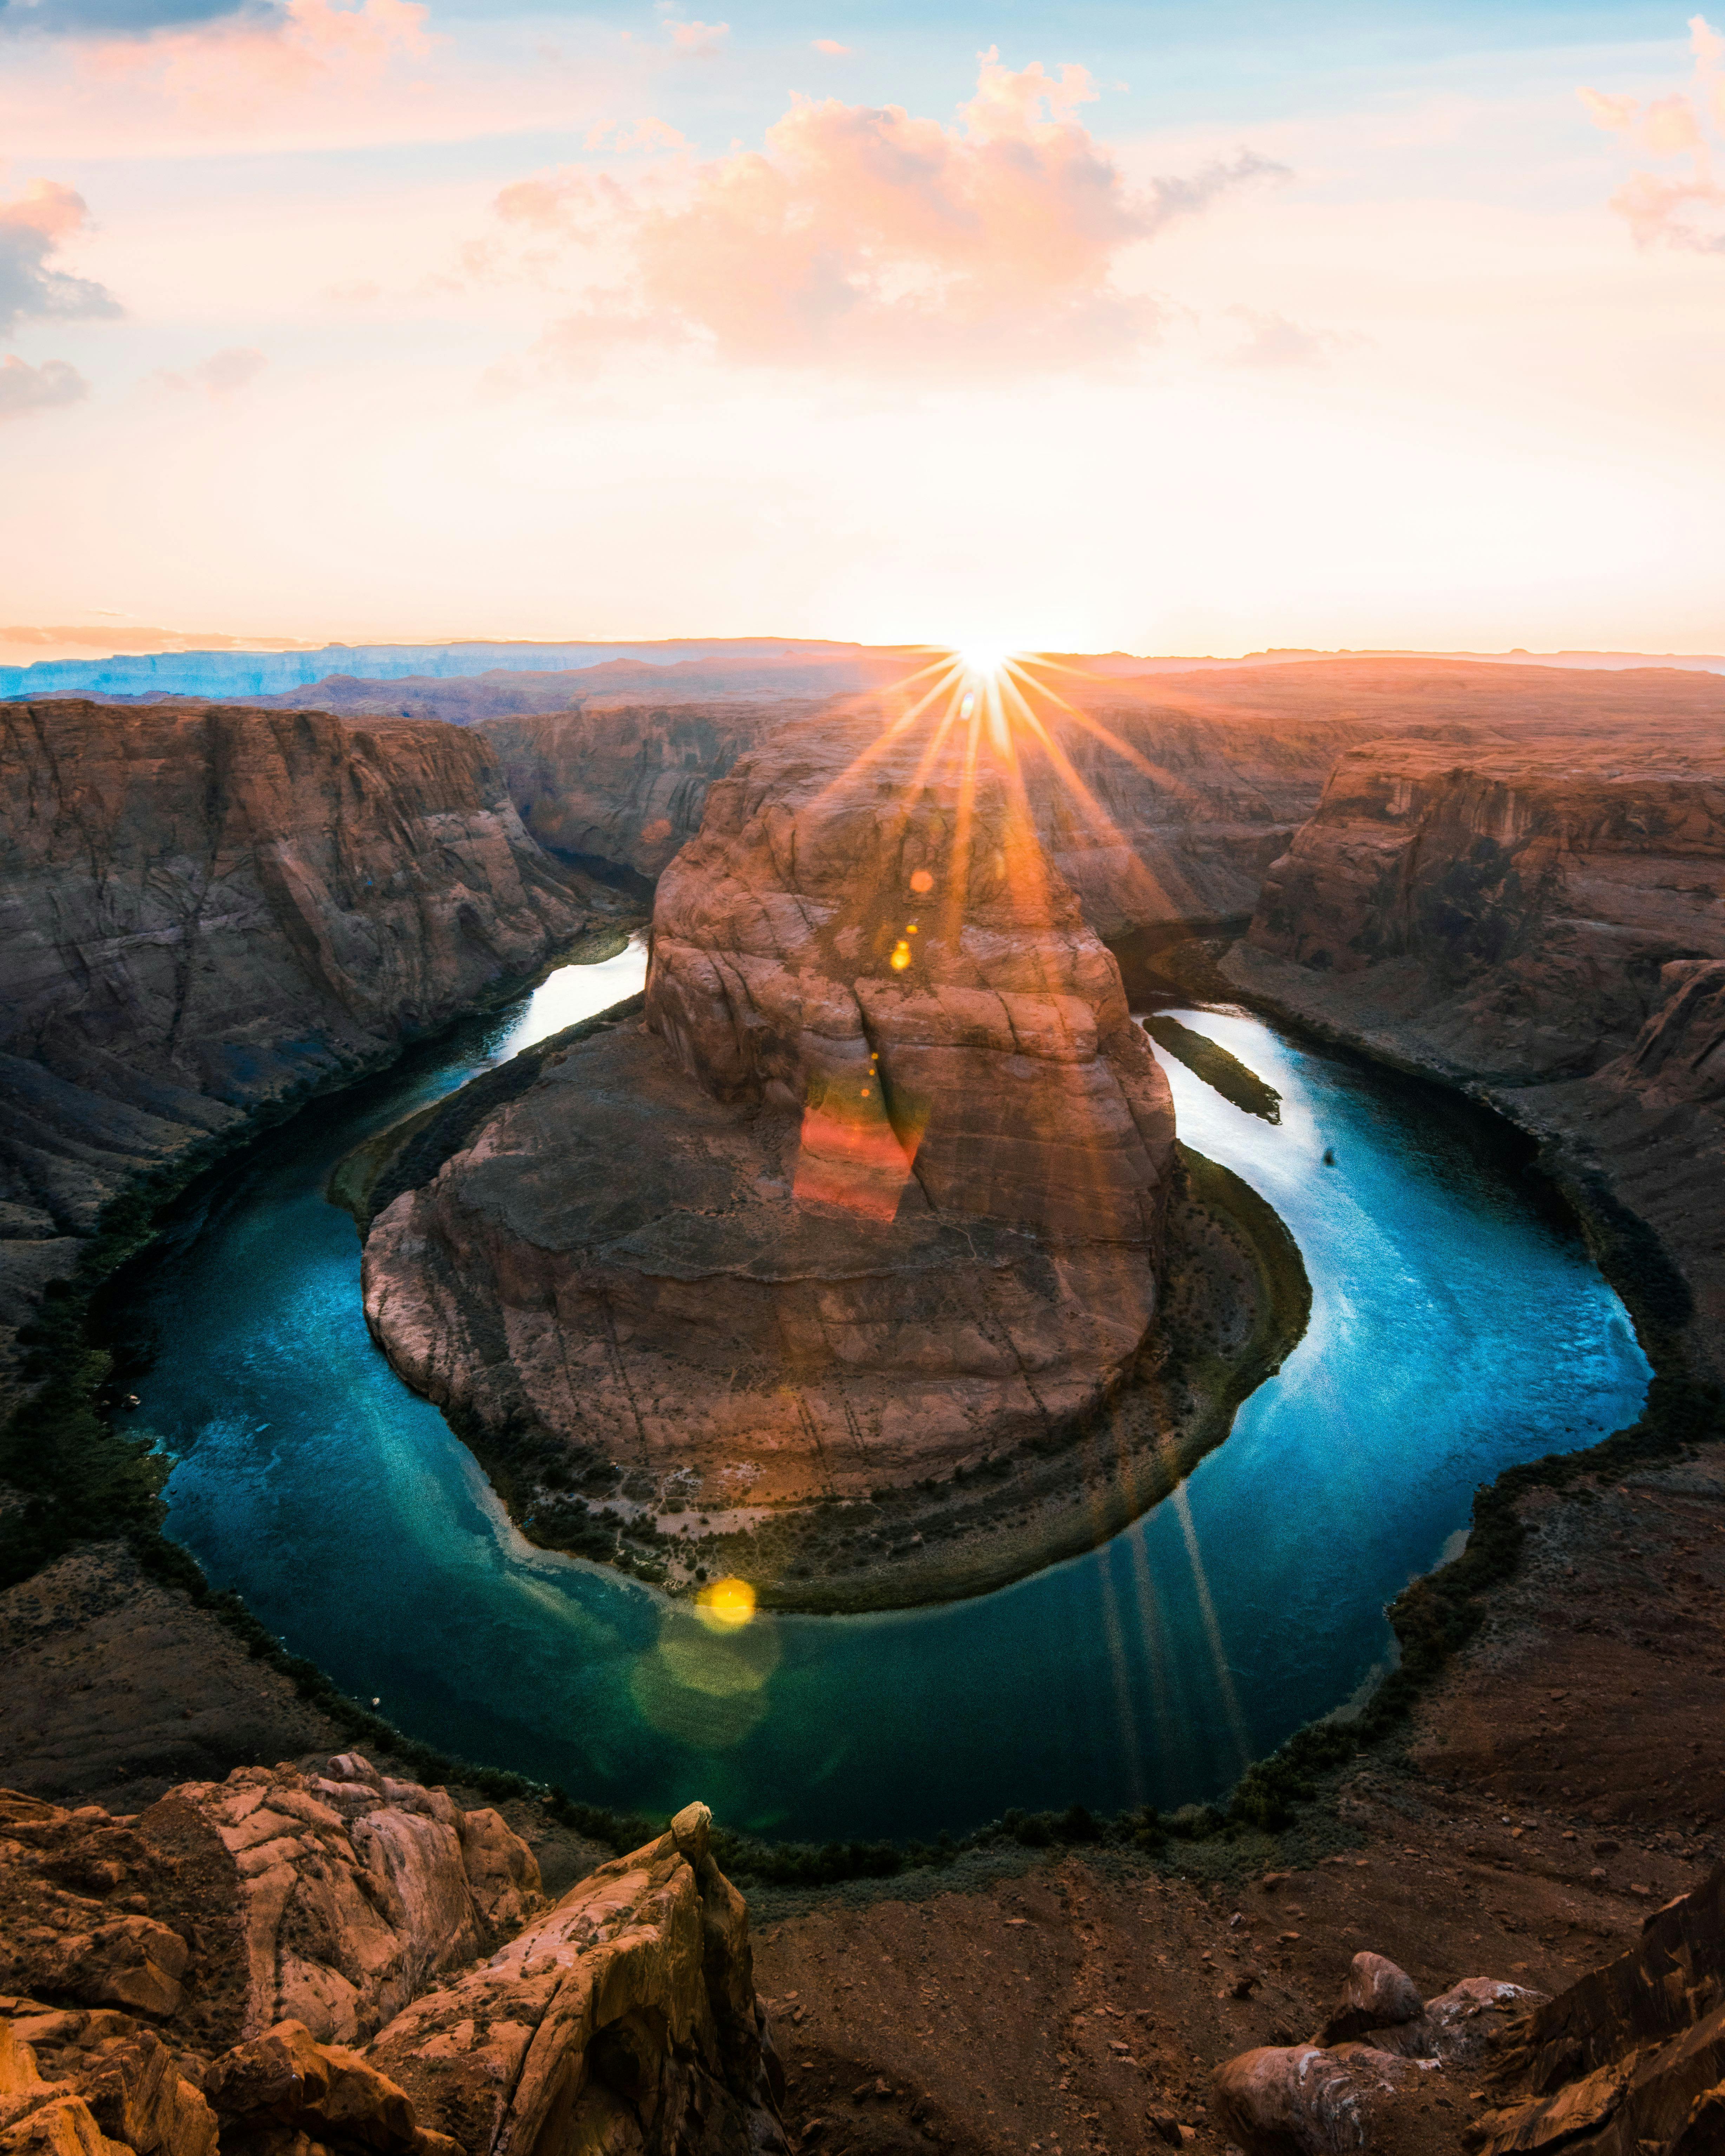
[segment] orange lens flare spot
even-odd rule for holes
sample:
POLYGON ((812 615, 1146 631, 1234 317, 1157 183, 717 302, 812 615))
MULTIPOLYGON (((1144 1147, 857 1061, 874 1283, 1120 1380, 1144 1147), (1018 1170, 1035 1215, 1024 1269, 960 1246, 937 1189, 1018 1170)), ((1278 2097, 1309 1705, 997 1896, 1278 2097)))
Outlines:
POLYGON ((926 869, 917 869, 910 878, 910 887, 915 893, 926 894, 932 890, 934 883, 933 875, 926 869))
POLYGON ((733 1576, 706 1585, 696 1598, 696 1615, 711 1630, 737 1631, 747 1626, 756 1614, 757 1599, 755 1589, 746 1581, 733 1576))
POLYGON ((911 947, 906 940, 901 938, 896 945, 888 961, 895 971, 901 972, 911 965, 912 958, 911 947))

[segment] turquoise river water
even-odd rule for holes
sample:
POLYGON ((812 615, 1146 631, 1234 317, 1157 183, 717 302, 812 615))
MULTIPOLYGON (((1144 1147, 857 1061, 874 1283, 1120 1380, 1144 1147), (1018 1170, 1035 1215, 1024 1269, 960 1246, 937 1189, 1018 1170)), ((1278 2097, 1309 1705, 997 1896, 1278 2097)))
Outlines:
POLYGON ((1185 1142, 1240 1173, 1275 1206, 1301 1245, 1315 1294, 1308 1335, 1177 1494, 1101 1549, 985 1598, 934 1609, 849 1619, 768 1617, 721 1638, 639 1583, 527 1545, 439 1413, 396 1378, 363 1326, 354 1224, 322 1197, 330 1168, 361 1138, 518 1049, 635 991, 645 962, 638 947, 602 965, 565 968, 515 1008, 300 1116, 205 1187, 127 1298, 124 1322, 151 1347, 137 1418, 174 1456, 168 1529, 285 1641, 410 1732, 471 1758, 557 1781, 584 1800, 662 1810, 699 1794, 736 1825, 809 1839, 960 1831, 1005 1809, 1176 1804, 1214 1795, 1300 1723, 1348 1701, 1392 1650, 1384 1605, 1465 1526, 1474 1487, 1517 1460, 1586 1445, 1636 1417, 1650 1373, 1623 1307, 1497 1126, 1440 1095, 1283 1038, 1260 1019, 1227 1010, 1179 1012, 1277 1087, 1285 1106, 1275 1127, 1243 1113, 1166 1057, 1185 1142))

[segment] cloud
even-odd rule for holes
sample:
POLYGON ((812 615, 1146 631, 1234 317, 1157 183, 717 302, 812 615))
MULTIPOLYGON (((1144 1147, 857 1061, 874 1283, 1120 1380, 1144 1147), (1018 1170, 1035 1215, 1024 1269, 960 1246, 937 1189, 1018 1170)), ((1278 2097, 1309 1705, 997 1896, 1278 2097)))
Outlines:
POLYGON ((674 127, 649 116, 635 121, 601 122, 590 129, 584 138, 584 147, 590 151, 608 151, 617 154, 663 151, 686 147, 685 138, 674 127))
POLYGON ((424 29, 428 8, 412 0, 283 0, 280 6, 249 8, 145 38, 116 34, 89 49, 83 72, 137 97, 149 95, 185 111, 227 118, 255 113, 289 95, 325 95, 333 79, 341 77, 350 86, 374 82, 398 61, 422 55, 432 44, 424 29))
MULTIPOLYGON (((763 148, 705 162, 670 159, 627 182, 571 167, 516 183, 495 198, 500 225, 564 243, 556 268, 567 273, 572 252, 589 256, 581 306, 549 331, 544 350, 557 362, 581 368, 622 344, 697 345, 730 362, 787 367, 937 367, 945 362, 1001 373, 1117 362, 1155 335, 1163 316, 1158 302, 1118 281, 1125 256, 1177 218, 1203 213, 1229 192, 1283 169, 1252 152, 1136 191, 1078 116, 1098 93, 1082 67, 1006 69, 993 49, 982 56, 975 92, 949 125, 905 110, 798 96, 767 133, 763 148)), ((495 245, 470 250, 469 270, 508 274, 495 245)), ((546 269, 543 249, 517 258, 518 272, 546 269)))
POLYGON ((176 28, 239 13, 256 18, 275 15, 276 8, 255 0, 0 0, 0 33, 80 37, 143 37, 164 28, 176 28))
POLYGON ((265 354, 254 347, 227 347, 183 373, 162 372, 152 378, 162 388, 179 393, 201 393, 218 402, 249 387, 269 364, 265 354))
POLYGON ((1286 167, 1248 150, 1241 150, 1232 161, 1214 161, 1192 176, 1155 177, 1152 182, 1147 228, 1153 232, 1180 218, 1199 214, 1229 191, 1256 179, 1284 179, 1291 177, 1286 167))
POLYGON ((38 179, 11 202, 0 202, 0 335, 26 320, 110 318, 122 312, 118 304, 101 285, 50 267, 50 258, 88 223, 88 209, 81 196, 61 183, 38 179))
POLYGON ((1627 223, 1638 247, 1662 244, 1707 254, 1725 254, 1725 189, 1714 177, 1714 138, 1725 136, 1725 38, 1697 13, 1688 23, 1694 68, 1690 88, 1648 102, 1582 87, 1579 98, 1594 124, 1654 157, 1687 160, 1688 171, 1673 175, 1636 170, 1611 198, 1609 208, 1627 223))
POLYGON ((843 57, 852 56, 855 49, 831 38, 820 38, 813 41, 811 49, 816 52, 829 57, 843 57))
POLYGON ((89 384, 74 367, 62 360, 48 360, 37 366, 30 366, 13 354, 0 359, 0 421, 20 417, 28 412, 78 402, 89 395, 89 384))
POLYGON ((1326 356, 1329 341, 1322 333, 1310 331, 1276 312, 1261 312, 1238 305, 1227 311, 1246 325, 1250 334, 1230 356, 1234 364, 1257 367, 1282 367, 1319 363, 1326 356))
POLYGON ((714 56, 729 35, 730 25, 725 23, 710 24, 696 19, 685 21, 668 18, 664 25, 675 50, 684 56, 703 58, 714 56))

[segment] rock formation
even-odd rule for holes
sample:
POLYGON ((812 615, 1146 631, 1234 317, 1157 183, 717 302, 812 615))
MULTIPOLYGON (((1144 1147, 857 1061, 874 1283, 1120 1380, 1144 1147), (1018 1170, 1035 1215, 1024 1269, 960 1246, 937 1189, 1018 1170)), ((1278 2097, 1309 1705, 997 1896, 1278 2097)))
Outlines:
POLYGON ((0 709, 8 790, 0 813, 0 1322, 15 1326, 44 1281, 69 1271, 103 1204, 129 1175, 236 1125, 247 1111, 377 1055, 532 970, 594 916, 591 900, 542 856, 510 805, 495 757, 481 739, 442 726, 408 722, 352 729, 321 713, 107 707, 69 699, 0 709))
POLYGON ((1498 2106, 1480 2118, 1467 2140, 1478 2156, 1499 2156, 1559 2145, 1574 2156, 1708 2156, 1725 2144, 1725 1865, 1716 1864, 1704 1883, 1647 1917, 1640 1941, 1618 1959, 1591 1972, 1530 2015, 1497 2050, 1491 2080, 1498 2106))
POLYGON ((785 2149, 777 2107, 783 2081, 753 1987, 747 1911, 711 1858, 706 1807, 687 1806, 660 1839, 603 1868, 544 1911, 532 1856, 492 1812, 459 1813, 444 1792, 383 1779, 365 1760, 346 1754, 320 1776, 288 1768, 238 1771, 224 1784, 182 1786, 136 1819, 114 1819, 93 1805, 69 1813, 0 1792, 0 1895, 7 1916, 0 2007, 0 2152, 14 2156, 483 2156, 523 2148, 554 2156, 601 2147, 645 2153, 785 2149), (120 1928, 175 1941, 174 1952, 130 1962, 103 1942, 120 1928), (116 1896, 173 1918, 136 1914, 104 1926, 102 1900, 116 1896))
POLYGON ((1408 1974, 1381 1955, 1365 1951, 1354 1956, 1337 2009, 1323 2029, 1307 2044, 1254 2047, 1222 2063, 1213 2076, 1212 2109, 1225 2135, 1247 2156, 1344 2156, 1344 2152, 1396 2147, 1398 2116, 1432 2070, 1477 2070, 1498 2043, 1546 2001, 1543 1993, 1512 1983, 1483 1978, 1468 1978, 1425 2004, 1408 1974))
POLYGON ((1578 1183, 1601 1189, 1653 1229, 1682 1276, 1652 1287, 1654 1322, 1686 1336, 1702 1368, 1725 1368, 1725 1254, 1712 1197, 1725 1178, 1725 760, 1697 749, 1545 744, 1467 750, 1387 741, 1342 757, 1316 814, 1269 872, 1248 938, 1223 963, 1235 984, 1399 1060, 1466 1083, 1559 1151, 1578 1183))
POLYGON ((482 730, 498 753, 511 801, 539 844, 563 857, 654 879, 699 828, 707 790, 747 750, 817 707, 809 701, 704 701, 693 705, 626 704, 597 699, 583 709, 488 721, 482 730))
POLYGON ((1016 1446, 1051 1440, 1104 1399, 1137 1354, 1152 1317, 1173 1132, 1166 1083, 1126 1009, 1118 973, 1040 849, 1006 763, 847 716, 783 733, 711 789, 703 829, 660 884, 645 1021, 592 1032, 372 1226, 364 1261, 367 1317, 395 1363, 415 1384, 495 1435, 525 1420, 557 1440, 570 1480, 623 1461, 655 1508, 699 1490, 701 1511, 803 1504, 952 1475, 1016 1446))

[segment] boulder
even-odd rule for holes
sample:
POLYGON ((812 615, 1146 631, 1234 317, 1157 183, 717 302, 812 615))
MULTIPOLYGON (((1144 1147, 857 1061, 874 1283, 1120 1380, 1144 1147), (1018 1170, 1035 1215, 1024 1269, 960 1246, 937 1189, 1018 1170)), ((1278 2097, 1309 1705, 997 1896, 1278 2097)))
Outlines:
POLYGON ((1332 2045, 1417 2020, 1424 2012, 1423 2002, 1411 1978, 1395 1964, 1372 1952, 1360 1952, 1353 1957, 1338 2005, 1317 2041, 1322 2045, 1332 2045))
POLYGON ((1418 2063, 1351 2042, 1331 2049, 1312 2045, 1253 2049, 1223 2063, 1212 2077, 1212 2111, 1223 2133, 1248 2156, 1337 2156, 1370 2147, 1399 2097, 1420 2084, 1425 2071, 1418 2063))

